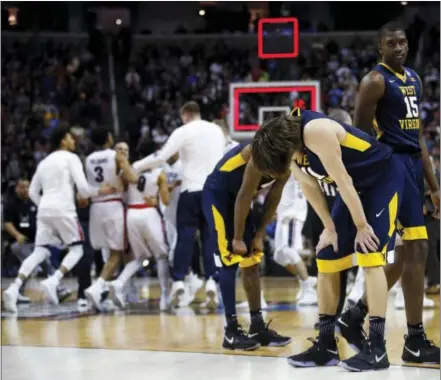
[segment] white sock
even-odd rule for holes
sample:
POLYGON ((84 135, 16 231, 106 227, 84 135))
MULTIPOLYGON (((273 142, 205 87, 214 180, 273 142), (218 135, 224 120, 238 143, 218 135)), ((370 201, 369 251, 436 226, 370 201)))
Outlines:
POLYGON ((48 249, 41 247, 35 247, 34 251, 24 260, 19 270, 19 274, 22 274, 25 278, 29 277, 29 276, 35 268, 39 265, 50 255, 50 251, 48 249))
POLYGON ((123 286, 129 281, 129 279, 133 277, 140 268, 142 268, 142 261, 138 259, 137 259, 130 261, 124 268, 117 280, 121 282, 123 286))
POLYGON ((64 277, 64 275, 60 270, 56 270, 53 276, 54 277, 59 281, 64 277))
POLYGON ((160 283, 161 293, 167 293, 168 291, 169 277, 169 270, 168 261, 167 257, 163 256, 159 258, 158 257, 157 263, 158 275, 160 283))
POLYGON ((18 276, 11 285, 12 286, 16 286, 14 287, 20 288, 22 286, 23 282, 23 280, 21 280, 18 276))
POLYGON ((99 277, 96 281, 95 283, 96 285, 102 287, 100 288, 104 288, 106 283, 106 281, 101 277, 99 277))
POLYGON ((71 271, 74 266, 76 265, 83 255, 83 246, 81 245, 74 245, 69 248, 69 252, 68 253, 63 260, 61 264, 61 266, 65 268, 69 271, 71 271))

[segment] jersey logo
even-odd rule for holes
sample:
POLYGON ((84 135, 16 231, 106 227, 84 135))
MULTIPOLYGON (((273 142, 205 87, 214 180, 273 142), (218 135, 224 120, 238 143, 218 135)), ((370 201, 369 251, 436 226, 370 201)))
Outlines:
POLYGON ((393 79, 390 79, 389 82, 391 83, 393 83, 397 80, 393 79))

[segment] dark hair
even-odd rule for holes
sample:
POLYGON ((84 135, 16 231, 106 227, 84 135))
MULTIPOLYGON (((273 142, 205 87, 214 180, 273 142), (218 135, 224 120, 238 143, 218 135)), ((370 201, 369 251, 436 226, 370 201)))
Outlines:
POLYGON ((280 116, 280 117, 272 119, 264 123, 256 133, 251 144, 251 149, 253 162, 258 170, 265 173, 280 174, 286 173, 290 166, 293 154, 302 149, 301 132, 301 116, 280 116))
POLYGON ((387 23, 380 28, 378 34, 379 41, 381 41, 388 32, 403 31, 405 33, 406 29, 402 23, 396 21, 392 21, 387 23))
POLYGON ((91 129, 90 135, 90 139, 93 144, 97 146, 103 146, 107 143, 108 139, 109 131, 107 128, 99 127, 95 127, 91 129))
POLYGON ((52 132, 49 139, 52 147, 52 149, 56 149, 60 148, 60 145, 62 141, 70 131, 68 127, 63 127, 59 126, 52 132))
POLYGON ((200 114, 200 108, 198 103, 194 101, 190 101, 186 103, 180 108, 180 113, 188 113, 192 115, 199 114, 200 114))

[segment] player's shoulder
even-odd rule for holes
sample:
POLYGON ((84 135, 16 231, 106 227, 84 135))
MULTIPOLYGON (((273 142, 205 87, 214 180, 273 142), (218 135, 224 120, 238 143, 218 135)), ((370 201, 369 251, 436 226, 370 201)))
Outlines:
POLYGON ((385 81, 384 74, 383 72, 379 71, 378 67, 376 67, 368 73, 362 78, 361 85, 364 86, 384 86, 385 81))

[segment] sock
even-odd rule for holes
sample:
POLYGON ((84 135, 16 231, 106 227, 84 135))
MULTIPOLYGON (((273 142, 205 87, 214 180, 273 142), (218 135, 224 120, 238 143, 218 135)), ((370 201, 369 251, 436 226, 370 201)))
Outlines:
POLYGON ((60 270, 56 270, 54 274, 53 275, 59 282, 64 276, 64 275, 60 270))
POLYGON ((369 319, 370 326, 369 329, 369 340, 375 342, 383 343, 384 341, 385 327, 385 318, 381 317, 371 316, 369 319))
POLYGON ((424 329, 422 321, 421 323, 415 324, 407 324, 408 330, 408 334, 411 335, 420 335, 424 334, 424 329))
POLYGON ((336 319, 336 316, 334 315, 319 314, 319 340, 330 341, 330 340, 334 341, 334 335, 336 319))
POLYGON ((238 324, 237 318, 236 314, 227 314, 226 317, 227 325, 227 329, 235 330, 237 328, 238 324))
POLYGON ((225 310, 225 314, 227 317, 227 323, 228 321, 228 316, 236 316, 236 308, 235 285, 236 277, 237 265, 232 266, 220 268, 219 281, 220 289, 225 310))
POLYGON ((361 299, 357 302, 357 303, 350 311, 351 316, 358 320, 362 320, 363 321, 366 317, 368 313, 368 309, 366 305, 363 303, 361 299))
POLYGON ((164 257, 160 257, 157 261, 157 268, 160 285, 161 291, 162 294, 167 293, 168 289, 169 277, 169 268, 168 261, 167 257, 163 256, 164 257))
POLYGON ((104 289, 105 285, 106 285, 106 281, 101 277, 99 277, 96 281, 94 285, 98 286, 102 289, 104 289))
MULTIPOLYGON (((129 279, 133 277, 138 270, 142 267, 142 263, 141 260, 135 259, 126 264, 123 270, 119 276, 117 280, 121 282, 123 286, 127 283, 129 279)), ((100 280, 105 281, 100 278, 96 281, 99 282, 100 280)))
POLYGON ((13 285, 16 286, 18 288, 20 288, 22 286, 23 282, 21 279, 21 278, 18 277, 14 280, 13 285))
POLYGON ((261 309, 259 309, 255 311, 250 311, 251 326, 256 326, 261 327, 259 326, 264 326, 264 322, 261 309))

